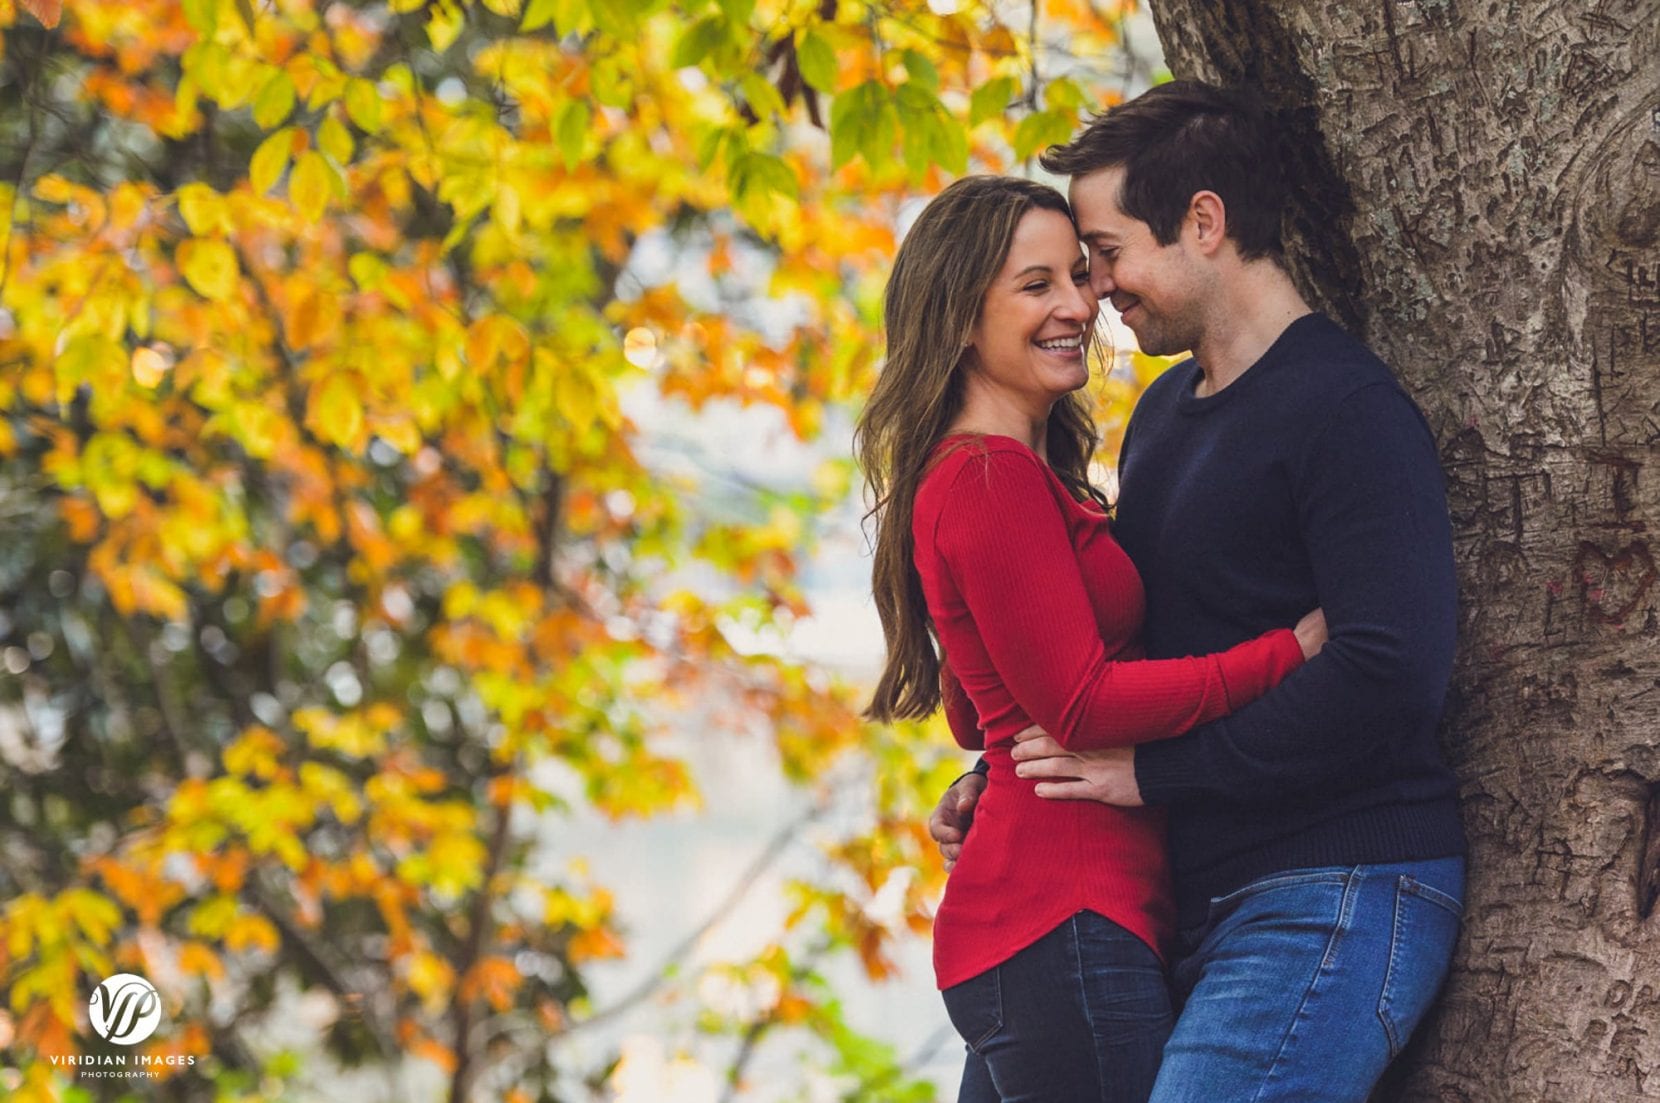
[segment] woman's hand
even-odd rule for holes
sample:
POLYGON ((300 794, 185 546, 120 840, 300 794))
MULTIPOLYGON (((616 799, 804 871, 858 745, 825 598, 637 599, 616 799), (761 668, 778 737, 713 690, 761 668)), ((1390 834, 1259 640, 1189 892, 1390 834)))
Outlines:
POLYGON ((1294 628, 1294 632, 1301 647, 1305 660, 1312 658, 1321 650, 1328 637, 1326 623, 1322 608, 1316 608, 1302 618, 1294 628))

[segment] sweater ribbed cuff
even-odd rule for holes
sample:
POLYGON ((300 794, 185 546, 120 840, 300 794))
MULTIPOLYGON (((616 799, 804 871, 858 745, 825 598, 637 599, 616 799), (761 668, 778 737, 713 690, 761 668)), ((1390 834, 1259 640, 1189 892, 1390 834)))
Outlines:
POLYGON ((1141 744, 1136 749, 1134 760, 1135 777, 1143 802, 1148 805, 1165 805, 1181 798, 1194 779, 1200 764, 1196 739, 1191 734, 1178 738, 1141 744))

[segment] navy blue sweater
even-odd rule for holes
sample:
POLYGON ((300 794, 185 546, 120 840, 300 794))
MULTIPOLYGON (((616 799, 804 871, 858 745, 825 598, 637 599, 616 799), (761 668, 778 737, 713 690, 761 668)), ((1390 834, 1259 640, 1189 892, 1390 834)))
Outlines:
POLYGON ((1181 737, 1138 747, 1135 773, 1145 801, 1170 806, 1170 846, 1182 925, 1203 921, 1208 901, 1263 876, 1294 869, 1451 856, 1465 850, 1453 778, 1435 737, 1455 648, 1456 590, 1444 483, 1431 433, 1416 407, 1376 356, 1322 315, 1295 321, 1254 366, 1216 396, 1194 397, 1201 370, 1191 359, 1169 370, 1148 388, 1131 419, 1122 454, 1115 534, 1142 574, 1147 597, 1146 646, 1150 659, 1214 653, 1323 606, 1331 636, 1323 651, 1258 702, 1181 737))

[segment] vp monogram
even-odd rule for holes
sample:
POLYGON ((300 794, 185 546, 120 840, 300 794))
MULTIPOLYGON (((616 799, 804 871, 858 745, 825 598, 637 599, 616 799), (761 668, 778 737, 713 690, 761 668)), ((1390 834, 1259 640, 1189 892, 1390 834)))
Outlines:
POLYGON ((132 974, 116 974, 103 981, 93 992, 89 1004, 91 1024, 100 1036, 114 1043, 125 1045, 137 1044, 148 1038, 159 1024, 161 1016, 160 998, 155 988, 145 978, 132 974))

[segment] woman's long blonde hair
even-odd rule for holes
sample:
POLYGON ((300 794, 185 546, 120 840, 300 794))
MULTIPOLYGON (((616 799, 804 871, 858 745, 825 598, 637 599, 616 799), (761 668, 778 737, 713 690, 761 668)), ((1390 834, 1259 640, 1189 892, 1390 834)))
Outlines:
MULTIPOLYGON (((885 362, 855 430, 855 452, 865 476, 871 506, 865 521, 875 523, 873 591, 886 642, 886 662, 865 717, 881 721, 927 717, 941 704, 940 659, 914 559, 912 524, 915 496, 936 446, 960 412, 963 400, 964 352, 990 285, 1005 263, 1017 225, 1029 210, 1046 209, 1072 216, 1065 199, 1054 188, 1019 178, 980 176, 957 180, 928 204, 909 231, 896 257, 884 300, 885 362)), ((1087 468, 1100 439, 1083 400, 1074 392, 1055 402, 1046 427, 1046 451, 1049 464, 1075 498, 1107 502, 1088 481, 1087 468)))

